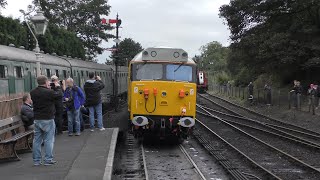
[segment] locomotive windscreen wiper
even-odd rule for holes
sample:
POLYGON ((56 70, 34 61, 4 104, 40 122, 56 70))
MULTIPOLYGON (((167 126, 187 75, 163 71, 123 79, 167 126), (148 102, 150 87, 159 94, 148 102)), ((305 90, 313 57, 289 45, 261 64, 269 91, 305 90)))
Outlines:
POLYGON ((175 72, 183 65, 185 64, 183 63, 182 63, 173 71, 175 72))

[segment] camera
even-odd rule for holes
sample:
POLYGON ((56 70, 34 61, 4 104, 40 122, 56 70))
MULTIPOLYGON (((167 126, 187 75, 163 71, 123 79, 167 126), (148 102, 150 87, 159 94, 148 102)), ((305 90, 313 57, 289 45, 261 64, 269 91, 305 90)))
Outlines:
POLYGON ((55 83, 51 82, 50 85, 51 88, 54 88, 55 87, 55 83))

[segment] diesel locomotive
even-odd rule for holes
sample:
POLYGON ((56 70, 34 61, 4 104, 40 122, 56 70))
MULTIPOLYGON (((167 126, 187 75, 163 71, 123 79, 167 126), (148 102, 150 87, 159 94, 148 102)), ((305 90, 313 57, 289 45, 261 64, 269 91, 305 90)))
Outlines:
POLYGON ((182 139, 187 137, 195 124, 196 106, 197 81, 196 68, 196 63, 192 60, 188 58, 187 52, 182 49, 176 48, 158 47, 156 48, 147 48, 135 56, 130 63, 129 67, 128 88, 128 100, 129 124, 132 132, 138 136, 155 135, 161 139, 172 136, 182 139))

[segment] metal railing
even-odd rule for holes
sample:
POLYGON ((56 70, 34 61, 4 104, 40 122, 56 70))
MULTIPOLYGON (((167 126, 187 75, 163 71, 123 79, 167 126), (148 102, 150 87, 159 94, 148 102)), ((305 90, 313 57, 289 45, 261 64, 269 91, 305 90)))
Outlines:
POLYGON ((289 90, 279 89, 274 88, 269 91, 263 88, 254 88, 253 93, 253 100, 251 103, 249 100, 249 94, 248 87, 240 87, 214 84, 209 86, 209 91, 228 97, 236 98, 245 101, 254 105, 259 104, 263 104, 282 107, 287 107, 290 109, 294 109, 299 111, 310 112, 314 115, 319 105, 319 97, 315 96, 310 96, 303 94, 298 94, 289 90))

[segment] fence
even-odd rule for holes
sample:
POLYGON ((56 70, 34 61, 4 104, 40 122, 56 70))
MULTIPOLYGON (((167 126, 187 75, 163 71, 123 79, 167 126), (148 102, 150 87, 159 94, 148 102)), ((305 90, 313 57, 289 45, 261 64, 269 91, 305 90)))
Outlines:
POLYGON ((22 94, 17 94, 17 95, 6 97, 1 97, 0 100, 0 120, 8 118, 19 114, 20 113, 20 109, 22 104, 22 94))
MULTIPOLYGON (((270 104, 274 106, 288 107, 289 109, 293 108, 300 111, 311 112, 315 115, 315 109, 317 109, 319 102, 319 98, 314 96, 309 96, 302 94, 297 94, 288 90, 275 89, 271 89, 271 95, 270 100, 271 100, 270 104)), ((209 86, 209 90, 215 93, 218 93, 225 96, 237 98, 243 100, 248 100, 249 98, 248 87, 239 87, 213 84, 209 86)), ((254 102, 256 104, 269 104, 268 99, 268 95, 267 91, 263 88, 255 88, 253 92, 254 102)))

